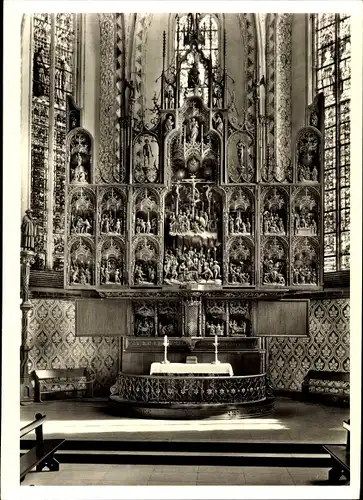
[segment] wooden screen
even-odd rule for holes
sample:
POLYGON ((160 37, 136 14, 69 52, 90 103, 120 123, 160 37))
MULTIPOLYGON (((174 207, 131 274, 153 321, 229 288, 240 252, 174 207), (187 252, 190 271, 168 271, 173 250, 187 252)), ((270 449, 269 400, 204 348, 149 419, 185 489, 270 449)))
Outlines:
POLYGON ((124 336, 128 334, 128 300, 108 299, 104 300, 100 299, 84 299, 76 301, 76 336, 97 336, 101 335, 108 336, 124 336))
POLYGON ((256 324, 256 334, 262 336, 307 336, 309 333, 309 300, 305 299, 290 299, 292 300, 268 301, 258 301, 257 305, 256 324))

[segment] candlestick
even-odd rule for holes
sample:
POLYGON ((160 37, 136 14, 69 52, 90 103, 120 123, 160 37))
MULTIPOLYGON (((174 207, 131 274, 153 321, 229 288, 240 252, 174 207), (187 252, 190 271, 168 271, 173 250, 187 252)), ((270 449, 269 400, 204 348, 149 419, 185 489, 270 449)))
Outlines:
POLYGON ((169 344, 168 340, 167 339, 167 335, 165 335, 164 338, 164 343, 163 341, 164 349, 164 359, 162 363, 167 364, 165 363, 169 363, 168 359, 167 358, 167 348, 169 344))
POLYGON ((215 335, 215 340, 214 344, 215 348, 215 360, 211 363, 215 364, 219 364, 221 362, 218 359, 218 337, 219 336, 215 335))

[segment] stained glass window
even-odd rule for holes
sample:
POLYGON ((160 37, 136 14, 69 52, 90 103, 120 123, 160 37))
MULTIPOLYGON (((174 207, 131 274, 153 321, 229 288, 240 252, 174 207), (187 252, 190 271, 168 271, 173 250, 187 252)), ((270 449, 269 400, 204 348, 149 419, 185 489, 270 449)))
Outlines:
POLYGON ((37 252, 41 257, 36 267, 63 269, 65 210, 65 179, 66 165, 65 150, 66 128, 66 97, 73 94, 73 74, 75 54, 76 18, 75 14, 34 14, 33 19, 33 57, 32 80, 32 115, 31 138, 31 205, 38 225, 37 252))
POLYGON ((186 98, 193 94, 194 83, 193 78, 198 80, 198 85, 200 90, 200 94, 205 103, 208 103, 210 87, 208 65, 211 65, 212 72, 216 72, 219 64, 219 35, 218 26, 215 18, 210 14, 185 14, 177 17, 175 36, 175 50, 177 58, 181 61, 180 70, 180 93, 179 104, 181 106, 186 98))
POLYGON ((325 144, 324 185, 325 191, 324 208, 325 212, 324 225, 324 272, 339 271, 349 269, 350 237, 350 88, 351 66, 350 43, 350 17, 345 14, 318 14, 313 17, 314 48, 316 79, 316 91, 325 93, 325 144))

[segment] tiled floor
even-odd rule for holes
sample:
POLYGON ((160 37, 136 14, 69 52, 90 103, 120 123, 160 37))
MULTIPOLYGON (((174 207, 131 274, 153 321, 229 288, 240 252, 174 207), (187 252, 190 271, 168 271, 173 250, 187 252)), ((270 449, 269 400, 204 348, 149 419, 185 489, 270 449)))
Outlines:
POLYGON ((61 464, 61 470, 56 472, 29 473, 21 485, 113 485, 123 486, 137 485, 141 486, 162 485, 188 485, 192 486, 207 485, 235 486, 240 485, 269 485, 273 486, 286 485, 322 485, 327 484, 328 469, 314 468, 310 469, 304 468, 291 468, 275 467, 271 468, 257 467, 226 467, 186 466, 181 467, 141 465, 101 465, 61 464))
MULTIPOLYGON (((67 439, 114 440, 204 441, 322 443, 327 444, 344 443, 346 439, 346 432, 342 427, 342 422, 349 417, 349 409, 295 401, 288 398, 277 398, 273 415, 255 419, 167 421, 163 420, 133 419, 112 416, 104 412, 104 401, 57 401, 21 407, 21 427, 33 420, 35 413, 40 412, 47 415, 48 419, 44 425, 44 437, 63 437, 67 439)), ((328 469, 312 468, 260 467, 223 467, 155 465, 121 465, 73 464, 63 463, 59 472, 29 473, 22 484, 27 485, 214 485, 322 485, 327 484, 328 469)))

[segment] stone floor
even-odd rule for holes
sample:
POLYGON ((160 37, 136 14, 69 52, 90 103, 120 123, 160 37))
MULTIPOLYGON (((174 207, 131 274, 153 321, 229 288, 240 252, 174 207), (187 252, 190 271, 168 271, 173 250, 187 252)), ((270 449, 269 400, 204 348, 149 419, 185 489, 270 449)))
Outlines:
MULTIPOLYGON (((104 402, 95 400, 73 401, 55 401, 21 407, 21 427, 33 420, 36 412, 46 413, 48 419, 44 426, 44 437, 63 437, 67 439, 116 440, 207 441, 262 442, 285 442, 330 444, 345 443, 346 433, 342 426, 342 422, 349 417, 349 409, 295 401, 288 398, 277 398, 273 415, 255 419, 166 421, 160 420, 117 418, 104 412, 104 402)), ((29 473, 21 485, 187 485, 191 486, 208 485, 326 485, 328 470, 318 468, 191 466, 153 465, 122 465, 72 464, 64 463, 59 472, 29 473)), ((34 438, 30 433, 28 439, 34 438)))
POLYGON ((193 486, 212 485, 230 486, 247 485, 251 486, 266 485, 276 486, 283 485, 291 486, 298 485, 327 485, 327 469, 314 468, 310 469, 304 468, 291 468, 275 467, 271 468, 259 467, 223 467, 185 466, 121 465, 73 464, 62 464, 59 472, 29 473, 21 485, 75 485, 101 485, 134 486, 169 485, 193 486))

